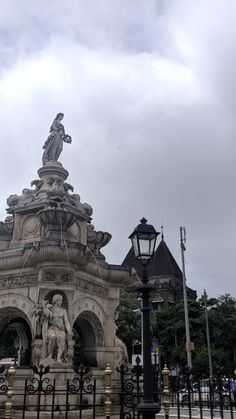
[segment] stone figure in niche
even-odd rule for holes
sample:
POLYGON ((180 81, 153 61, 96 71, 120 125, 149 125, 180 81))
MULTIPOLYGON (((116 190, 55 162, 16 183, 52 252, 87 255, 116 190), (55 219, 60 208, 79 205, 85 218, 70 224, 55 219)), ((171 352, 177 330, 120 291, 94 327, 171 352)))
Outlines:
POLYGON ((72 140, 70 135, 65 134, 65 130, 63 125, 61 122, 64 116, 64 114, 62 113, 58 113, 51 126, 49 135, 46 141, 43 146, 44 151, 42 160, 44 165, 49 161, 58 161, 58 159, 63 149, 63 142, 70 143, 71 143, 72 140))
POLYGON ((41 323, 41 332, 43 340, 42 352, 42 356, 43 358, 47 356, 47 334, 49 326, 49 322, 52 316, 53 306, 53 304, 51 304, 47 301, 49 300, 44 300, 42 304, 41 323))
POLYGON ((64 359, 66 362, 66 345, 68 338, 72 338, 72 333, 67 314, 67 311, 61 306, 63 301, 63 297, 59 294, 55 294, 52 299, 52 305, 48 301, 44 301, 43 306, 43 322, 42 327, 43 347, 43 351, 46 355, 48 359, 56 359, 60 364, 64 359))

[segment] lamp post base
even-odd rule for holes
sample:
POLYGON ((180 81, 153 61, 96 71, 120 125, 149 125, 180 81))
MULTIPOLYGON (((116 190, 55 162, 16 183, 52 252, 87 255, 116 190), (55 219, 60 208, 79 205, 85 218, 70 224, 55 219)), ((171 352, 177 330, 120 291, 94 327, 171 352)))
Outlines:
POLYGON ((142 414, 143 418, 144 419, 155 419, 155 415, 160 412, 160 407, 159 403, 153 402, 146 402, 142 401, 144 402, 139 403, 137 407, 137 411, 142 414))

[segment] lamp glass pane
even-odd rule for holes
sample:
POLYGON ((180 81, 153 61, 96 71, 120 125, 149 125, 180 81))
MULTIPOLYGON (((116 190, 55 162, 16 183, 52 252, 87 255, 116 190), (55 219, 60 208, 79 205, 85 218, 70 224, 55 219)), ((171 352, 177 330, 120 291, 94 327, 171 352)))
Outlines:
POLYGON ((143 255, 147 255, 147 257, 150 253, 150 244, 149 240, 147 240, 139 239, 140 249, 140 254, 143 255))
POLYGON ((137 259, 139 256, 139 245, 137 237, 137 235, 134 235, 131 240, 132 240, 132 244, 135 256, 137 259))
POLYGON ((155 245, 156 240, 156 236, 154 235, 150 236, 152 237, 148 236, 148 239, 139 238, 140 254, 140 259, 144 260, 142 261, 146 261, 148 260, 153 256, 155 245))
POLYGON ((154 252, 155 248, 156 238, 156 234, 155 236, 153 235, 150 241, 150 255, 152 256, 154 252))

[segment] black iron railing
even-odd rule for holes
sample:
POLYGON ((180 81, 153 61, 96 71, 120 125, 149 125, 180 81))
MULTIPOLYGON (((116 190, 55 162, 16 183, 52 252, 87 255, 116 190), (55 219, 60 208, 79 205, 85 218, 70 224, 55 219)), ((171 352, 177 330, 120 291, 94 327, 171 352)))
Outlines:
POLYGON ((190 419, 196 415, 201 419, 208 417, 212 419, 216 417, 224 418, 225 417, 232 419, 236 418, 236 382, 235 377, 226 377, 222 372, 218 372, 215 377, 209 378, 201 378, 195 379, 193 372, 186 369, 182 375, 178 377, 172 377, 170 381, 170 404, 172 412, 175 412, 177 418, 181 419, 182 416, 187 415, 190 419))
MULTIPOLYGON (((103 386, 98 390, 96 386, 96 379, 92 377, 89 367, 81 365, 76 369, 71 379, 66 378, 66 374, 62 371, 56 372, 51 371, 49 366, 40 365, 32 368, 33 373, 32 378, 24 380, 15 380, 14 385, 13 395, 11 399, 12 405, 10 409, 11 413, 8 412, 6 416, 1 415, 0 417, 10 417, 20 419, 32 418, 39 419, 46 416, 50 419, 54 419, 58 417, 65 419, 69 419, 75 415, 80 419, 89 417, 94 419, 99 415, 104 415, 104 403, 105 399, 103 386)), ((6 410, 6 397, 9 387, 7 381, 7 377, 1 376, 2 384, 0 387, 0 406, 2 406, 2 411, 6 410)))
MULTIPOLYGON (((143 400, 143 369, 140 363, 140 359, 137 357, 135 366, 124 363, 117 367, 116 376, 111 383, 110 379, 112 374, 110 367, 106 369, 106 379, 104 384, 103 379, 96 380, 89 368, 81 365, 74 371, 68 371, 68 377, 63 369, 51 370, 49 366, 33 366, 32 371, 32 377, 25 380, 19 378, 20 374, 15 374, 17 379, 13 380, 15 370, 12 366, 7 371, 0 370, 0 417, 5 418, 24 419, 31 418, 40 419, 44 417, 51 419, 70 419, 74 417, 81 419, 103 417, 110 418, 110 412, 121 419, 142 419, 137 407, 143 400)), ((171 377, 168 383, 168 368, 164 368, 165 382, 158 382, 160 375, 157 370, 158 366, 154 365, 153 399, 158 401, 165 410, 165 419, 173 416, 179 419, 184 417, 204 419, 206 417, 213 419, 217 417, 224 419, 236 419, 236 377, 226 377, 220 369, 216 376, 211 378, 195 378, 194 372, 187 369, 178 377, 171 377)))

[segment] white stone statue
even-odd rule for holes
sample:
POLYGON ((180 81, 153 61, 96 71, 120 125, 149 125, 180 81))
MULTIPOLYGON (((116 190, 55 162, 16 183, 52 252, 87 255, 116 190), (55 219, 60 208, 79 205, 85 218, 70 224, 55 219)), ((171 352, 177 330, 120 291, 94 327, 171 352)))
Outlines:
POLYGON ((66 360, 66 344, 68 341, 68 339, 72 337, 72 333, 67 314, 67 311, 61 306, 63 301, 63 297, 59 294, 55 294, 52 299, 52 304, 49 304, 48 301, 44 301, 43 308, 43 323, 42 327, 43 347, 43 352, 47 354, 47 359, 53 359, 56 354, 56 359, 60 364, 63 360, 63 355, 66 360))
POLYGON ((62 113, 58 113, 51 126, 49 135, 46 141, 43 146, 44 151, 42 160, 44 165, 49 161, 58 161, 58 159, 63 149, 63 142, 70 143, 71 143, 72 140, 70 135, 65 134, 65 130, 63 125, 61 122, 62 118, 63 120, 64 114, 62 113))

